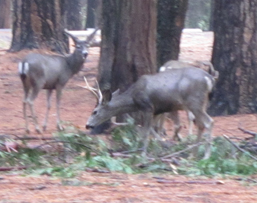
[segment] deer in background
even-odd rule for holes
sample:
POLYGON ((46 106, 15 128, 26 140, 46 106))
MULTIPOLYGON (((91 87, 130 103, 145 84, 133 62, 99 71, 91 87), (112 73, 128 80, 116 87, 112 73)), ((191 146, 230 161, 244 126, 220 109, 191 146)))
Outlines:
POLYGON ((213 120, 206 112, 206 108, 208 101, 208 96, 213 87, 215 80, 215 78, 206 72, 198 68, 190 67, 189 68, 175 69, 166 72, 162 72, 152 75, 143 75, 123 93, 109 95, 108 100, 103 100, 101 90, 85 87, 95 94, 98 99, 98 103, 92 114, 88 119, 86 126, 87 129, 92 128, 119 114, 129 113, 139 111, 143 112, 144 117, 143 121, 142 130, 144 146, 143 147, 143 152, 146 153, 148 145, 148 138, 153 124, 154 116, 167 112, 171 112, 181 110, 187 110, 192 112, 195 117, 195 123, 198 128, 197 139, 198 143, 202 138, 204 131, 206 131, 208 136, 207 139, 204 158, 209 158, 211 153, 211 135, 213 124, 213 120))
MULTIPOLYGON (((190 67, 196 67, 200 68, 204 70, 214 77, 215 80, 217 80, 219 75, 218 71, 215 70, 211 62, 207 61, 202 61, 186 62, 175 60, 170 60, 163 65, 159 68, 159 72, 170 71, 168 70, 190 67)), ((165 134, 165 132, 164 127, 163 127, 166 115, 173 121, 174 125, 174 134, 173 138, 179 140, 181 140, 179 133, 181 129, 181 126, 178 114, 178 111, 175 111, 164 114, 160 114, 155 117, 153 125, 155 130, 157 134, 165 134)), ((188 135, 192 135, 193 131, 193 124, 195 117, 192 112, 188 111, 186 111, 187 113, 189 125, 188 128, 188 135)))
POLYGON ((48 116, 51 105, 50 100, 52 92, 55 88, 56 92, 57 125, 58 131, 63 129, 60 122, 60 103, 62 90, 70 78, 81 70, 84 62, 88 54, 88 48, 92 39, 97 31, 97 28, 92 34, 88 36, 86 40, 80 40, 76 37, 65 31, 65 34, 69 36, 74 41, 75 45, 75 49, 73 53, 69 55, 65 56, 57 55, 52 55, 40 54, 32 53, 26 56, 18 65, 19 74, 23 85, 24 93, 23 107, 23 111, 25 122, 26 132, 29 133, 28 123, 27 112, 26 106, 29 105, 33 121, 37 132, 41 133, 36 116, 34 111, 34 107, 33 103, 38 94, 41 89, 47 89, 47 108, 45 117, 43 125, 43 130, 46 130, 47 126, 48 116))

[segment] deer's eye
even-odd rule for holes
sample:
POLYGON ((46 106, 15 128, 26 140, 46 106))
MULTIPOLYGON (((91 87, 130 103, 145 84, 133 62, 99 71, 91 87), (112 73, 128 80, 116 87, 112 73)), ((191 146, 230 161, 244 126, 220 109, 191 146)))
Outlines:
POLYGON ((92 115, 96 115, 97 113, 97 111, 93 111, 92 115))

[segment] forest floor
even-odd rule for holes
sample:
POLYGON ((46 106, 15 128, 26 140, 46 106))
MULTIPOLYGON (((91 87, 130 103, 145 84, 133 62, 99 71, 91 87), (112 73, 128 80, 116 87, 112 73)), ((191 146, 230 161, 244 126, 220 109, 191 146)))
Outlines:
MULTIPOLYGON (((156 177, 152 174, 131 175, 119 173, 108 173, 102 174, 91 172, 84 172, 76 178, 86 184, 79 186, 68 186, 62 183, 61 179, 45 176, 22 176, 18 173, 2 173, 0 177, 0 202, 33 202, 37 203, 44 202, 119 202, 129 203, 136 202, 166 202, 225 203, 229 202, 238 203, 257 203, 257 187, 237 181, 236 177, 220 179, 225 183, 217 185, 216 178, 198 177, 189 177, 177 175, 159 175, 168 180, 173 180, 169 183, 160 183, 156 177), (205 180, 206 184, 202 182, 197 180, 205 180)), ((4 50, 9 48, 11 37, 10 33, 4 31, 0 31, 0 123, 0 135, 19 136, 24 136, 24 123, 22 111, 22 102, 23 94, 22 85, 18 76, 17 63, 30 51, 24 51, 17 53, 8 53, 4 50)), ((99 48, 90 48, 89 56, 82 70, 69 81, 63 92, 61 108, 61 118, 66 123, 70 123, 83 130, 87 119, 95 105, 95 98, 89 93, 78 85, 84 85, 83 76, 86 76, 92 83, 97 74, 97 65, 99 57, 99 48)), ((209 32, 198 32, 192 31, 183 33, 181 48, 180 59, 188 61, 195 60, 210 60, 212 49, 213 37, 213 33, 209 32)), ((215 124, 214 125, 213 136, 221 136, 224 134, 234 137, 244 137, 248 136, 238 129, 239 126, 257 133, 257 114, 226 116, 214 117, 215 124)), ((46 100, 45 95, 42 90, 35 102, 35 107, 40 123, 44 118, 46 100)), ((52 105, 48 128, 43 136, 51 136, 52 132, 56 131, 55 120, 55 105, 52 105)), ((187 120, 185 114, 181 113, 183 128, 182 133, 187 131, 187 120)), ((168 135, 172 135, 172 124, 168 123, 166 124, 168 135)), ((31 125, 31 136, 38 136, 34 130, 31 125)), ((55 101, 55 97, 51 100, 55 101)))

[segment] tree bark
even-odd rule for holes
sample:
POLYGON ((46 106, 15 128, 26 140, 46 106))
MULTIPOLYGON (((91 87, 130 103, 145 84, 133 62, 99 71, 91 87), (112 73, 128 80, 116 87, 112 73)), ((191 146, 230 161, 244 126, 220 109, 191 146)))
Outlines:
POLYGON ((9 0, 0 0, 0 28, 10 28, 11 26, 11 1, 9 0))
POLYGON ((180 50, 180 41, 182 29, 184 28, 185 17, 186 15, 188 0, 158 0, 158 10, 157 37, 157 56, 158 68, 166 62, 171 59, 176 60, 178 59, 180 50))
MULTIPOLYGON (((135 0, 104 0, 102 3, 102 40, 100 58, 98 70, 99 70, 98 79, 104 98, 110 93, 118 89, 123 92, 142 75, 156 72, 156 17, 157 19, 156 10, 156 0, 141 1, 135 0)), ((140 116, 141 115, 135 114, 133 116, 136 120, 137 123, 141 123, 140 116)), ((100 132, 105 124, 93 129, 100 132)), ((117 120, 123 121, 122 116, 117 120)))
POLYGON ((49 49, 56 52, 62 53, 66 53, 68 50, 68 40, 63 31, 65 27, 65 9, 66 7, 65 0, 13 0, 13 37, 11 46, 9 51, 19 51, 23 49, 44 48, 49 49))
POLYGON ((97 14, 98 10, 98 7, 100 3, 100 0, 88 0, 87 5, 87 13, 86 24, 86 28, 95 28, 97 23, 98 13, 97 14))
POLYGON ((67 29, 70 30, 81 30, 82 28, 82 15, 81 17, 82 9, 82 4, 81 0, 68 0, 67 3, 67 8, 66 6, 67 12, 67 29))
POLYGON ((133 0, 128 1, 126 0, 104 0, 102 12, 103 12, 102 43, 99 67, 99 73, 98 78, 101 90, 109 90, 113 91, 119 88, 123 92, 142 75, 156 72, 156 1, 154 0, 143 1, 133 0))
POLYGON ((257 0, 236 0, 225 2, 222 0, 214 0, 214 30, 215 36, 212 61, 216 69, 221 73, 215 89, 213 98, 209 110, 212 115, 232 114, 241 113, 253 113, 257 112, 257 88, 256 84, 257 72, 257 34, 256 30, 257 22, 256 16, 257 10, 257 0))

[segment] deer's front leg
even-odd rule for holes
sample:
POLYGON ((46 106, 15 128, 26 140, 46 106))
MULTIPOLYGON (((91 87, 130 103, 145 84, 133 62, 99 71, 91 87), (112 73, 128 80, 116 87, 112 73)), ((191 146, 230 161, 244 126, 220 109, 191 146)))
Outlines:
POLYGON ((57 88, 56 86, 56 106, 57 116, 56 114, 57 120, 57 129, 60 131, 64 130, 63 129, 62 124, 61 126, 60 113, 60 103, 61 99, 62 87, 58 86, 57 88))
POLYGON ((149 135, 151 130, 153 117, 153 113, 151 112, 145 112, 144 117, 142 130, 143 146, 143 150, 142 155, 146 155, 147 154, 147 150, 149 143, 149 135))

